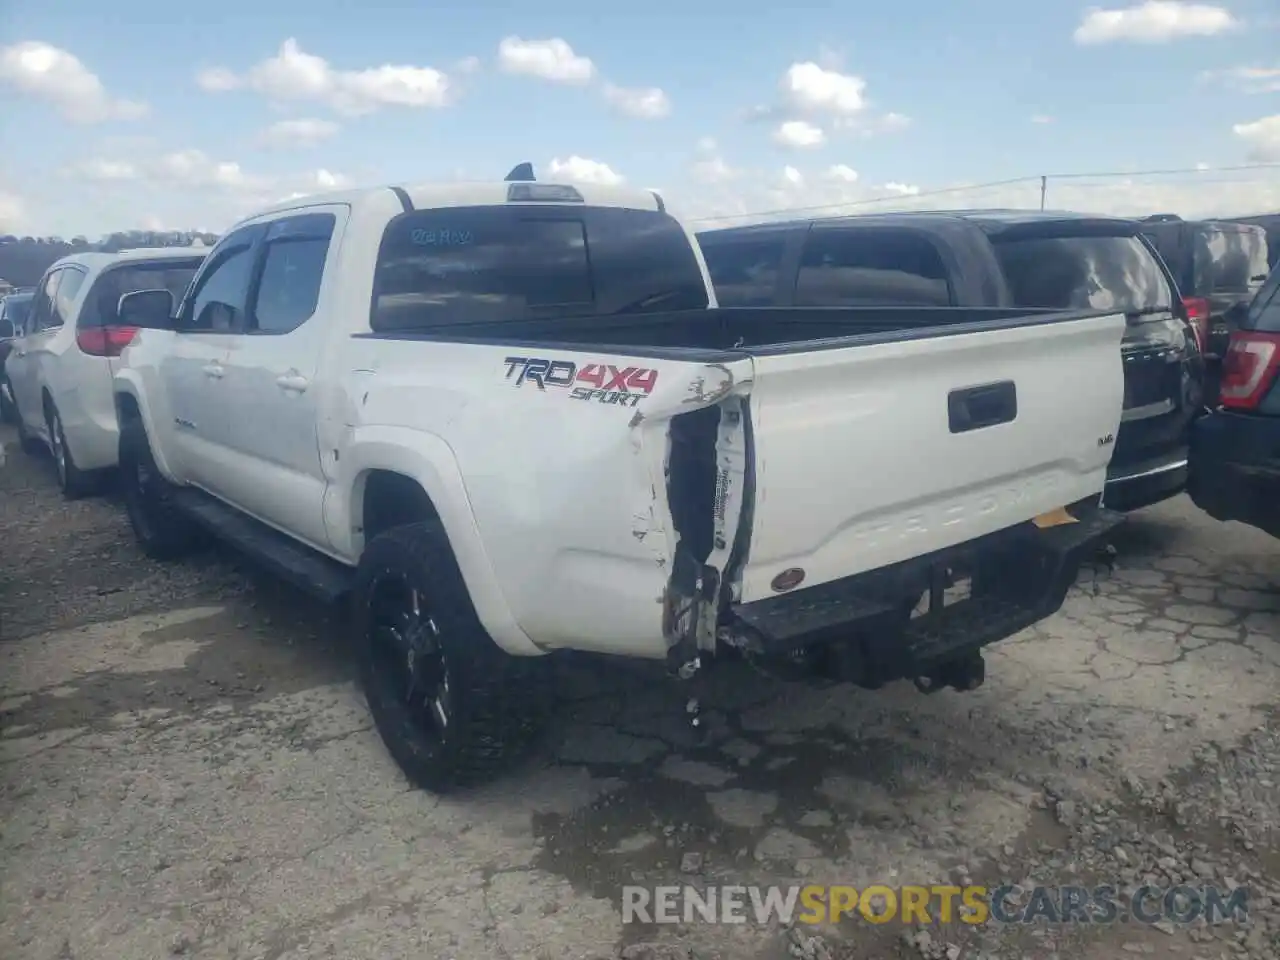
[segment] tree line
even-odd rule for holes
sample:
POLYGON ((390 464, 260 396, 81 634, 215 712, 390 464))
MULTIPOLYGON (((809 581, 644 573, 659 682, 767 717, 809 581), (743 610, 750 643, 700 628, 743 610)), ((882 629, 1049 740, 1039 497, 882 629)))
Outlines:
POLYGON ((28 287, 36 285, 49 266, 62 257, 74 253, 90 251, 111 252, 142 247, 190 246, 199 244, 211 246, 218 238, 217 234, 194 231, 158 231, 132 230, 111 233, 92 243, 84 236, 76 236, 68 240, 55 236, 40 237, 12 235, 0 235, 0 279, 15 287, 28 287))

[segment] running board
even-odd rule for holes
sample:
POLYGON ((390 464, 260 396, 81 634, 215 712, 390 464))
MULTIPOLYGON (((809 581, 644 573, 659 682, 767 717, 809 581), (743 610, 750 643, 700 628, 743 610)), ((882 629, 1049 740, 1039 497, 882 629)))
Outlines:
POLYGON ((173 491, 173 504, 220 540, 226 542, 275 575, 325 603, 335 603, 345 598, 354 582, 354 570, 324 556, 202 491, 188 487, 173 491))

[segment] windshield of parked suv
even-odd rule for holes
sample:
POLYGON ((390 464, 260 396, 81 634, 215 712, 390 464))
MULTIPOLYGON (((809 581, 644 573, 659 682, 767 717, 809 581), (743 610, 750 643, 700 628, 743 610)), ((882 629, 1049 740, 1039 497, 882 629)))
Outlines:
POLYGON ((401 216, 388 225, 380 247, 375 276, 371 327, 376 331, 428 329, 444 325, 506 321, 538 317, 707 308, 707 288, 687 234, 677 221, 662 212, 618 208, 520 205, 508 207, 467 207, 417 211, 401 216))
POLYGON ((4 322, 0 326, 0 335, 7 336, 20 335, 30 311, 32 299, 31 293, 23 295, 11 295, 5 298, 0 306, 0 313, 4 322))
POLYGON ((1172 289, 1152 252, 1137 238, 1129 236, 1084 236, 1013 238, 1003 239, 997 234, 992 239, 1007 280, 1015 306, 1028 308, 1091 309, 1131 312, 1172 309, 1172 289))
POLYGON ((1197 289, 1204 291, 1206 295, 1219 292, 1253 292, 1260 286, 1268 274, 1268 244, 1266 230, 1254 226, 1204 225, 1196 231, 1194 262, 1197 289))
POLYGON ((107 270, 98 279, 86 302, 80 321, 80 326, 106 326, 118 321, 117 311, 120 298, 129 293, 155 289, 166 289, 173 295, 175 305, 180 301, 203 258, 194 257, 189 259, 170 259, 117 266, 107 270))

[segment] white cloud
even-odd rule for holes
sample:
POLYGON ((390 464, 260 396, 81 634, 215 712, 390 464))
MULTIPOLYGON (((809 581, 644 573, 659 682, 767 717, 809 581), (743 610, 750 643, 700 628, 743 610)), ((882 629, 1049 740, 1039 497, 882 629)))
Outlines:
POLYGON ((836 117, 832 122, 832 127, 839 131, 848 131, 864 137, 899 132, 910 126, 912 122, 910 118, 900 113, 892 112, 876 116, 865 112, 857 115, 836 117))
POLYGON ((278 198, 276 202, 287 202, 300 199, 320 193, 326 193, 341 190, 352 185, 350 179, 344 175, 321 168, 290 179, 291 183, 295 188, 278 198))
POLYGON ((482 62, 479 57, 473 56, 463 57, 457 64, 455 68, 459 73, 466 74, 473 74, 479 71, 482 67, 482 62))
POLYGON ((197 85, 207 92, 224 92, 236 89, 242 86, 242 81, 233 71, 222 67, 204 68, 197 72, 196 79, 197 85))
POLYGON ((857 182, 859 178, 857 171, 844 164, 835 164, 828 168, 825 174, 827 179, 844 183, 851 184, 857 182))
POLYGON ((1208 4, 1181 2, 1177 0, 1148 0, 1142 4, 1125 8, 1090 8, 1073 35, 1077 44, 1094 45, 1116 42, 1161 43, 1179 39, 1220 35, 1238 26, 1238 22, 1226 8, 1208 4))
POLYGON ((333 121, 311 118, 298 118, 278 121, 263 131, 258 140, 264 146, 275 148, 310 147, 336 136, 341 129, 340 125, 333 121))
POLYGON ((1030 121, 1035 124, 1049 124, 1053 122, 1053 118, 1050 116, 1042 114, 1035 114, 1030 117, 1030 121))
POLYGON ((624 178, 605 163, 571 154, 567 159, 562 160, 558 158, 552 159, 549 165, 549 175, 551 179, 561 179, 589 184, 608 185, 616 185, 623 182, 624 178))
POLYGON ((884 185, 884 190, 893 195, 908 197, 915 196, 921 193, 921 188, 916 185, 907 184, 896 182, 889 182, 884 185))
POLYGON ((802 173, 795 167, 788 165, 783 168, 782 175, 782 179, 788 186, 799 186, 803 184, 805 179, 802 173))
POLYGON ((1233 125, 1233 132, 1248 144, 1250 159, 1261 162, 1280 162, 1280 114, 1275 114, 1252 122, 1233 125))
POLYGON ((609 84, 604 87, 604 95, 614 108, 625 115, 638 119, 663 119, 671 113, 671 105, 668 95, 661 89, 656 87, 644 88, 623 88, 609 84))
POLYGON ((27 218, 26 205, 22 197, 0 184, 0 233, 7 234, 19 232, 24 225, 27 218))
POLYGON ((806 121, 800 120, 783 121, 773 132, 773 141, 783 147, 795 149, 806 149, 820 146, 826 141, 826 135, 821 128, 806 121))
POLYGON ((73 168, 71 172, 73 176, 80 176, 92 181, 103 182, 115 182, 135 180, 139 175, 139 171, 135 165, 129 162, 105 159, 91 159, 73 168))
POLYGON ((1207 71, 1201 75, 1201 80, 1220 81, 1232 88, 1248 94, 1260 94, 1280 92, 1280 67, 1241 66, 1219 71, 1207 71))
POLYGON ((338 70, 321 57, 303 51, 295 38, 287 38, 274 56, 257 64, 243 75, 237 75, 223 66, 201 70, 196 81, 208 92, 221 92, 241 88, 251 89, 276 102, 299 101, 319 102, 344 115, 355 116, 371 113, 384 107, 441 108, 449 102, 453 89, 448 76, 436 68, 389 64, 358 70, 338 70))
POLYGON ((596 73, 594 63, 587 57, 578 55, 566 41, 557 37, 544 40, 525 40, 517 36, 508 36, 499 43, 498 59, 500 67, 508 73, 532 76, 558 83, 581 84, 591 81, 596 73))
POLYGON ((0 82, 31 98, 49 103, 64 117, 72 122, 87 124, 118 120, 137 120, 149 112, 145 104, 113 97, 108 94, 100 79, 70 52, 39 41, 27 41, 0 48, 0 82))
POLYGON ((311 174, 317 187, 322 190, 341 190, 351 185, 350 179, 341 174, 321 168, 311 174))
POLYGON ((697 182, 709 184, 722 183, 733 179, 738 175, 738 171, 728 165, 721 156, 714 154, 701 158, 693 164, 690 171, 692 178, 697 182))
POLYGON ((823 113, 848 116, 859 113, 866 107, 865 93, 866 83, 859 77, 827 69, 814 62, 793 63, 785 73, 781 82, 782 91, 787 104, 796 110, 808 113, 823 113))
POLYGON ((696 148, 700 153, 714 153, 717 149, 717 142, 714 137, 704 136, 697 141, 696 148))
POLYGON ((259 183, 259 178, 252 178, 246 174, 238 162, 213 160, 200 150, 190 149, 163 154, 148 166, 149 175, 184 187, 238 190, 249 188, 259 183))

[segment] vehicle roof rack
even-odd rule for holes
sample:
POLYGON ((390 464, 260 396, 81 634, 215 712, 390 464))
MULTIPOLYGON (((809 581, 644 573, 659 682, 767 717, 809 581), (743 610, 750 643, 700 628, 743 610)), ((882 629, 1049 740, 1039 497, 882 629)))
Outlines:
POLYGON ((524 162, 514 166, 504 179, 505 182, 535 182, 535 177, 532 164, 529 162, 524 162))

